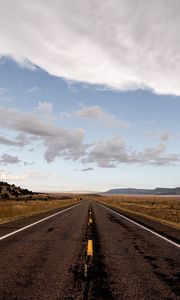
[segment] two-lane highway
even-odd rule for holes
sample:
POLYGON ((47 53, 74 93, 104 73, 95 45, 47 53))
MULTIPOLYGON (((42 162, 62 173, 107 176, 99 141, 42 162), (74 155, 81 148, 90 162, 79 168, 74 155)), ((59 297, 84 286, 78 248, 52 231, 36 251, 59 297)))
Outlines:
POLYGON ((12 299, 16 300, 35 299, 41 300, 52 299, 109 299, 180 299, 179 291, 180 265, 179 247, 157 236, 124 218, 96 202, 91 202, 84 202, 77 206, 57 214, 48 213, 37 217, 33 220, 29 218, 0 225, 0 233, 1 237, 13 232, 15 233, 0 240, 0 300, 12 299), (84 268, 87 261, 86 252, 89 237, 93 243, 92 273, 88 276, 84 276, 84 268), (89 207, 91 207, 92 225, 89 221, 89 207), (14 232, 23 227, 23 231, 14 232))

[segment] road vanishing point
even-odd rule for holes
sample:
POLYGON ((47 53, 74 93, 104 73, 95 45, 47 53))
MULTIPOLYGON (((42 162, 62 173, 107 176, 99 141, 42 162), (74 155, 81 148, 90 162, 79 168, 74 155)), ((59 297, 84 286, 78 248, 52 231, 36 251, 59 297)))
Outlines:
POLYGON ((146 300, 173 299, 180 299, 180 233, 178 229, 150 220, 120 211, 120 209, 111 208, 95 201, 84 201, 79 204, 29 217, 6 223, 0 225, 0 300, 45 300, 78 299, 82 300, 95 299, 109 300, 114 299, 146 300))

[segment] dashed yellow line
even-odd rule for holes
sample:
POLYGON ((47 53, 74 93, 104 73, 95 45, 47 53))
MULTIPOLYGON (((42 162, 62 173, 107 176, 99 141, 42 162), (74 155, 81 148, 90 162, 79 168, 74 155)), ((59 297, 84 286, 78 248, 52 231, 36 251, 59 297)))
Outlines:
POLYGON ((87 277, 88 271, 88 267, 87 263, 85 263, 84 268, 84 275, 86 279, 87 277))
POLYGON ((88 240, 87 251, 87 256, 93 256, 93 241, 92 240, 88 240))

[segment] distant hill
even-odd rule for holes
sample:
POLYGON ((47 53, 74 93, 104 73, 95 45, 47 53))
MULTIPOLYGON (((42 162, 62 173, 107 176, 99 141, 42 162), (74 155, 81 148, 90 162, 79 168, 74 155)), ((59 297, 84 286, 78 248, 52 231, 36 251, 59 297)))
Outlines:
POLYGON ((9 184, 6 182, 0 181, 0 199, 16 199, 20 197, 21 198, 29 196, 32 196, 34 194, 33 192, 28 190, 29 189, 23 189, 20 187, 18 187, 13 184, 9 184))
POLYGON ((105 194, 137 194, 148 195, 152 194, 161 195, 180 195, 180 187, 175 187, 177 188, 164 188, 146 189, 141 189, 131 188, 127 188, 111 189, 104 193, 105 194))

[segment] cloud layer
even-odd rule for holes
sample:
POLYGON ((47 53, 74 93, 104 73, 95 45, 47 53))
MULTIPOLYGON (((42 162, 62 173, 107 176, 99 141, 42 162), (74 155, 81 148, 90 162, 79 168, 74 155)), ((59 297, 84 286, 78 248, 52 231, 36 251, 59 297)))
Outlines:
POLYGON ((0 21, 1 34, 0 39, 0 55, 8 55, 17 61, 23 66, 33 68, 30 62, 53 74, 71 80, 83 81, 92 84, 100 84, 114 89, 123 90, 142 88, 151 89, 156 93, 180 95, 180 38, 179 34, 180 22, 179 14, 180 0, 153 0, 149 1, 139 0, 107 0, 103 1, 63 0, 54 0, 52 4, 49 0, 30 1, 18 0, 14 1, 8 0, 1 0, 0 5, 1 16, 0 21))
MULTIPOLYGON (((0 108, 0 116, 1 114, 0 123, 1 128, 6 128, 12 130, 18 131, 20 134, 21 140, 13 141, 2 136, 0 138, 0 142, 7 145, 21 145, 23 142, 22 137, 27 136, 32 140, 41 140, 46 148, 44 156, 47 162, 53 161, 56 157, 61 156, 67 159, 71 159, 76 160, 80 158, 83 154, 85 149, 85 145, 83 143, 84 135, 84 131, 81 129, 68 129, 62 128, 44 120, 40 118, 40 116, 34 112, 22 112, 16 109, 12 109, 0 108)), ((27 138, 27 145, 29 142, 27 138)))
MULTIPOLYGON (((93 141, 89 145, 85 144, 85 132, 81 129, 68 129, 60 127, 54 123, 53 115, 49 121, 43 118, 39 113, 33 112, 26 112, 14 109, 6 108, 0 108, 0 128, 11 130, 11 137, 12 135, 12 130, 16 135, 14 139, 2 136, 0 136, 0 143, 9 146, 25 147, 25 146, 33 143, 34 147, 37 141, 42 143, 44 147, 44 158, 49 163, 60 157, 69 160, 78 160, 83 163, 95 163, 99 166, 104 168, 115 167, 122 163, 131 164, 137 164, 164 165, 175 164, 180 161, 179 155, 171 154, 167 154, 167 147, 165 143, 169 138, 170 132, 166 131, 161 134, 160 139, 160 143, 150 148, 146 148, 141 151, 137 151, 126 145, 124 139, 120 136, 116 136, 110 139, 93 141)), ((0 158, 0 163, 4 165, 10 164, 16 164, 20 162, 18 157, 7 154, 3 154, 0 158)), ((85 108, 83 111, 84 117, 91 116, 92 118, 92 111, 85 108)), ((45 104, 41 103, 41 109, 48 108, 46 101, 45 104)), ((92 168, 90 167, 82 169, 82 171, 88 171, 92 168)), ((24 161, 24 165, 31 164, 24 161)))
POLYGON ((136 151, 128 148, 123 140, 120 136, 116 136, 109 140, 100 140, 96 141, 86 158, 82 160, 85 163, 90 163, 95 162, 99 167, 108 168, 112 168, 117 167, 120 163, 133 164, 141 164, 158 165, 160 166, 179 163, 180 159, 179 155, 171 154, 166 154, 166 145, 162 143, 150 148, 146 148, 141 151, 136 151))

